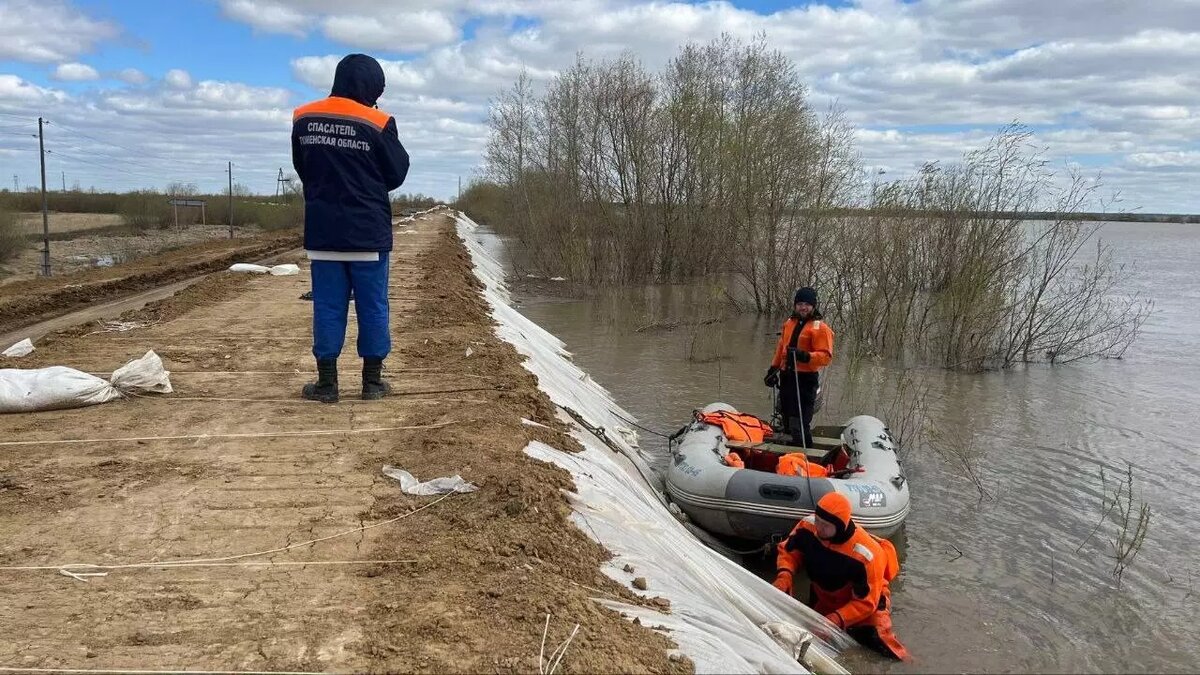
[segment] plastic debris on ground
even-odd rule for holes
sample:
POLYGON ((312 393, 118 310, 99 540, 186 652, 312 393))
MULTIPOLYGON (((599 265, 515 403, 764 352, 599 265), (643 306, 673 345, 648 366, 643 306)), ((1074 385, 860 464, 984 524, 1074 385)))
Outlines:
POLYGON ((408 494, 422 496, 440 495, 453 492, 460 493, 467 493, 477 491, 478 487, 466 481, 458 475, 436 478, 422 483, 408 471, 389 465, 385 465, 382 470, 385 475, 400 482, 402 491, 408 494))
POLYGON ((806 668, 795 660, 795 641, 775 636, 814 636, 805 658, 824 672, 845 672, 833 659, 837 649, 853 644, 847 636, 814 611, 700 542, 671 514, 656 490, 623 465, 627 460, 647 476, 646 458, 638 452, 636 434, 617 418, 634 419, 614 402, 612 396, 570 360, 562 342, 511 307, 502 264, 489 254, 475 235, 478 225, 459 212, 458 231, 474 261, 476 274, 485 287, 484 295, 491 308, 498 335, 527 357, 525 367, 537 377, 540 387, 560 409, 570 408, 593 428, 604 431, 604 441, 572 422, 573 418, 562 414, 585 450, 572 454, 535 441, 526 450, 531 456, 560 466, 572 472, 577 490, 570 497, 577 525, 615 555, 602 571, 619 582, 630 586, 635 576, 646 577, 647 597, 658 596, 670 601, 670 614, 601 597, 595 601, 647 626, 663 628, 693 662, 698 673, 806 672, 806 668), (625 571, 626 565, 637 570, 636 575, 625 571))
POLYGON ((25 356, 36 350, 30 338, 26 338, 14 344, 0 353, 0 355, 11 358, 17 358, 25 356))
POLYGON ((256 264, 244 263, 235 263, 228 270, 236 273, 269 274, 275 276, 288 276, 297 275, 301 272, 299 266, 295 264, 284 264, 272 266, 265 266, 256 264))
POLYGON ((169 373, 164 367, 160 357, 153 351, 149 351, 142 357, 130 362, 113 372, 108 381, 94 375, 63 366, 56 366, 38 369, 0 369, 0 413, 19 413, 82 407, 105 403, 131 394, 148 393, 164 394, 173 392, 169 379, 169 373))

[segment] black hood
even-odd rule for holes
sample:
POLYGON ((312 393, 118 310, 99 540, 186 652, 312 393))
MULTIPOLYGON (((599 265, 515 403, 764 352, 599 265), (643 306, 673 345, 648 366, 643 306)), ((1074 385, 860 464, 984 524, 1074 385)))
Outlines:
POLYGON ((384 90, 385 84, 384 72, 378 61, 369 56, 355 53, 344 57, 337 66, 330 96, 347 98, 373 108, 384 90))

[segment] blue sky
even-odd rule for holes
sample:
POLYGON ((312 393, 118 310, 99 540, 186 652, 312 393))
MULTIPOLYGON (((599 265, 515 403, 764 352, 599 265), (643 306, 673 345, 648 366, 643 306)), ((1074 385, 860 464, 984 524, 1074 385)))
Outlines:
POLYGON ((252 190, 271 191, 278 167, 288 168, 287 130, 290 108, 325 92, 338 56, 361 50, 381 58, 390 79, 383 105, 394 114, 415 162, 409 189, 446 197, 480 170, 488 100, 526 69, 539 87, 572 61, 577 50, 594 59, 631 51, 656 71, 687 41, 707 41, 724 32, 746 41, 760 34, 795 61, 818 110, 835 102, 858 128, 857 145, 863 164, 902 177, 928 161, 948 162, 979 146, 1000 126, 1015 119, 1028 123, 1054 163, 1102 172, 1108 185, 1123 192, 1125 207, 1159 211, 1200 211, 1195 185, 1200 169, 1200 3, 1172 0, 1143 4, 1078 0, 874 0, 792 3, 775 0, 720 2, 641 2, 637 0, 370 0, 109 0, 0 0, 0 186, 15 174, 28 185, 37 173, 24 133, 40 113, 53 121, 48 134, 54 167, 88 188, 162 187, 169 178, 216 190, 229 158, 252 190))

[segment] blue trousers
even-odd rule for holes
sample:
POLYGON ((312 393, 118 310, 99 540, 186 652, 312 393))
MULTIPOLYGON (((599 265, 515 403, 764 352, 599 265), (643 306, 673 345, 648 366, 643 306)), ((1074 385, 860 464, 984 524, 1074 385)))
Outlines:
POLYGON ((379 261, 354 262, 311 260, 311 272, 314 314, 313 323, 313 354, 318 359, 337 359, 344 345, 349 304, 352 290, 356 307, 358 327, 357 351, 361 358, 386 358, 391 348, 390 335, 388 291, 389 267, 389 253, 381 252, 379 261))

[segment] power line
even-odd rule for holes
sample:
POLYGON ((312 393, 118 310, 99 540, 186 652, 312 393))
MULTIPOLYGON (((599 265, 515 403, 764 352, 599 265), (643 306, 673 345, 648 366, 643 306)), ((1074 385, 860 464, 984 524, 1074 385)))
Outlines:
POLYGON ((157 182, 164 180, 164 176, 143 173, 92 161, 68 154, 61 151, 47 150, 47 153, 70 162, 76 162, 92 166, 110 172, 120 173, 157 182))
MULTIPOLYGON (((207 164, 211 164, 213 160, 180 156, 167 156, 144 149, 136 149, 93 136, 70 125, 57 122, 56 126, 81 137, 119 149, 137 156, 144 156, 174 163, 207 164)), ((80 149, 80 151, 85 151, 94 154, 100 154, 111 157, 120 161, 131 162, 136 161, 112 155, 92 148, 80 149)), ((248 171, 266 173, 270 169, 248 169, 248 171)), ((157 171, 157 167, 147 166, 147 167, 157 171)))
POLYGON ((71 146, 65 149, 72 153, 76 152, 85 153, 99 157, 109 159, 114 161, 141 167, 151 171, 157 172, 160 167, 137 160, 126 157, 120 157, 113 154, 79 146, 72 144, 67 144, 71 146))
POLYGON ((73 127, 59 123, 59 127, 90 140, 108 145, 131 153, 154 156, 165 161, 169 161, 171 159, 145 150, 146 149, 137 150, 106 140, 92 136, 73 127))

